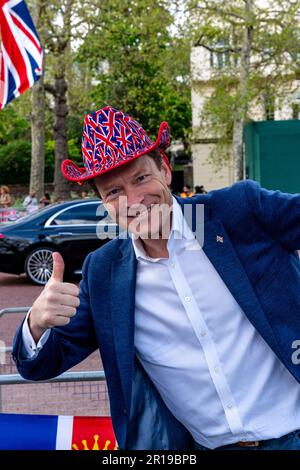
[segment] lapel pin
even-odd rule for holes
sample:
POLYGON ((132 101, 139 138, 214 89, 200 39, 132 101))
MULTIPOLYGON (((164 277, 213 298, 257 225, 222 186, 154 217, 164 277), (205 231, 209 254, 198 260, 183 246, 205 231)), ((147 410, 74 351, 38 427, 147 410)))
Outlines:
POLYGON ((223 236, 217 235, 216 238, 216 242, 220 243, 224 243, 224 239, 223 236))

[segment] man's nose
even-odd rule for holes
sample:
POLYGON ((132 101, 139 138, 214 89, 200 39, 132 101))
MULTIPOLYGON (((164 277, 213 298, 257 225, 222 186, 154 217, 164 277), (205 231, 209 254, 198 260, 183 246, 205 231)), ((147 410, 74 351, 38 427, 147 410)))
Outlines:
POLYGON ((127 202, 127 207, 129 208, 133 206, 137 206, 143 204, 144 198, 142 194, 138 194, 136 190, 133 189, 126 192, 127 202))

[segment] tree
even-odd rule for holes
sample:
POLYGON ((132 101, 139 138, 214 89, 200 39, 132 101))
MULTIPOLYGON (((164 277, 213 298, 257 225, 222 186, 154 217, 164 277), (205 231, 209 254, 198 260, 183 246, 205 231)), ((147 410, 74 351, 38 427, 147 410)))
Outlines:
POLYGON ((78 60, 81 64, 88 63, 93 85, 91 95, 96 108, 109 104, 125 111, 140 121, 153 138, 156 138, 159 124, 162 120, 167 120, 170 124, 173 138, 186 140, 191 127, 189 51, 189 45, 185 38, 176 36, 169 31, 175 19, 170 12, 171 1, 163 0, 107 0, 106 2, 98 1, 89 20, 90 28, 78 52, 78 60))
POLYGON ((269 104, 281 96, 287 81, 291 84, 299 72, 299 1, 275 0, 271 2, 261 2, 253 0, 237 0, 233 3, 222 0, 187 1, 191 17, 192 45, 205 48, 218 62, 210 78, 214 90, 204 107, 205 124, 218 139, 212 157, 215 162, 220 163, 230 157, 229 148, 234 162, 236 179, 243 178, 243 128, 249 117, 250 104, 266 98, 269 104))
MULTIPOLYGON (((54 180, 56 197, 67 198, 71 185, 63 177, 61 171, 61 161, 69 157, 82 164, 80 145, 84 115, 106 104, 111 104, 131 114, 140 121, 153 138, 157 137, 158 126, 163 119, 170 123, 173 138, 183 140, 187 148, 191 124, 189 53, 189 44, 185 37, 170 31, 175 19, 169 11, 172 4, 171 0, 130 0, 126 2, 119 0, 108 0, 104 2, 97 0, 53 0, 46 4, 45 13, 38 16, 41 22, 38 31, 43 40, 45 59, 44 87, 45 91, 45 119, 42 125, 43 107, 42 81, 40 90, 37 86, 26 94, 26 103, 22 96, 0 113, 0 140, 5 145, 9 142, 8 138, 22 125, 26 125, 26 137, 20 132, 16 138, 30 142, 29 122, 31 106, 28 99, 34 100, 31 119, 33 127, 32 135, 33 155, 42 155, 42 129, 45 129, 46 182, 53 174, 48 170, 55 159, 55 173, 54 180), (9 119, 12 115, 17 126, 10 131, 9 119), (22 111, 27 118, 21 120, 22 111)), ((34 11, 34 2, 45 6, 45 0, 32 0, 31 11, 34 11)), ((33 161, 32 168, 38 168, 36 161, 42 162, 39 156, 33 161)), ((41 165, 34 173, 39 177, 43 173, 41 165)), ((32 189, 42 185, 41 178, 32 189)))
POLYGON ((62 174, 61 169, 62 161, 68 157, 67 118, 68 113, 67 96, 67 92, 66 69, 70 51, 71 27, 71 18, 74 4, 74 0, 65 0, 61 2, 54 1, 51 6, 48 5, 46 21, 49 29, 49 33, 46 39, 46 47, 52 58, 48 57, 52 67, 52 84, 48 80, 45 84, 45 90, 53 95, 54 99, 54 123, 53 128, 55 144, 55 157, 54 186, 55 194, 58 199, 64 199, 68 197, 70 188, 69 184, 62 174))
MULTIPOLYGON (((31 139, 32 143, 31 148, 31 160, 30 183, 30 192, 35 191, 38 199, 43 195, 44 191, 45 153, 45 101, 44 76, 42 75, 38 81, 33 87, 31 93, 32 102, 31 113, 31 139)), ((32 16, 39 34, 42 45, 43 45, 45 33, 43 23, 44 25, 44 19, 46 4, 45 0, 35 0, 35 2, 31 2, 33 15, 32 16)))

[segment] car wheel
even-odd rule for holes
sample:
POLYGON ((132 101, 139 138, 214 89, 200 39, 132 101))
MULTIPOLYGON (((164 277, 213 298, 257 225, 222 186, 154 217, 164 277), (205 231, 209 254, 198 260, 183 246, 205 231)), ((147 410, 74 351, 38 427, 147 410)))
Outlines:
POLYGON ((56 250, 49 247, 45 247, 41 246, 31 251, 28 255, 25 261, 25 271, 28 278, 36 284, 41 285, 45 285, 51 277, 53 268, 52 253, 56 250))

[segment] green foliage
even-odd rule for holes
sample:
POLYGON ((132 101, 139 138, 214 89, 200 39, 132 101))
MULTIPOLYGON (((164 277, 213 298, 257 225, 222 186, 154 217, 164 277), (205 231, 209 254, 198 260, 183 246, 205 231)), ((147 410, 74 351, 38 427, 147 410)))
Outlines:
MULTIPOLYGON (((68 140, 68 151, 69 153, 68 158, 72 159, 73 160, 77 163, 82 164, 82 158, 81 147, 79 143, 78 144, 78 139, 72 139, 68 140)), ((80 136, 81 138, 81 134, 80 132, 80 136)))
POLYGON ((0 148, 0 170, 1 180, 2 184, 28 184, 30 175, 31 150, 31 146, 30 142, 22 140, 18 140, 10 142, 6 145, 2 145, 0 148))
MULTIPOLYGON (((81 140, 84 115, 106 104, 110 104, 134 116, 144 127, 152 138, 156 139, 160 122, 164 120, 170 124, 173 139, 181 139, 187 144, 191 128, 189 39, 179 34, 179 30, 171 30, 174 24, 174 3, 169 0, 98 0, 74 0, 72 9, 73 14, 70 46, 67 47, 64 63, 68 88, 68 157, 82 165, 81 140)), ((31 142, 30 116, 31 108, 31 89, 27 91, 0 112, 0 169, 2 182, 22 182, 29 183, 31 142)), ((45 84, 53 86, 55 75, 58 69, 59 36, 62 32, 66 1, 54 0, 46 5, 46 10, 40 18, 39 34, 44 43, 45 61, 45 84)), ((45 182, 52 182, 54 171, 54 139, 53 135, 54 113, 54 100, 52 94, 46 93, 45 140, 45 182)), ((36 11, 33 1, 31 7, 32 12, 36 11)))
MULTIPOLYGON (((29 184, 31 159, 31 142, 19 139, 0 146, 0 171, 1 179, 0 184, 29 184)), ((55 144, 54 140, 48 140, 45 145, 45 182, 49 183, 53 181, 54 169, 54 150, 55 144)), ((82 159, 80 147, 73 139, 68 141, 69 147, 69 154, 68 158, 74 159, 78 163, 82 164, 82 159)))
MULTIPOLYGON (((210 159, 219 166, 230 157, 234 122, 240 120, 246 122, 255 116, 251 111, 251 103, 271 106, 275 99, 278 105, 282 96, 286 98, 287 93, 292 94, 293 81, 300 76, 300 52, 299 1, 281 0, 273 0, 273 2, 252 2, 251 13, 247 13, 245 0, 230 2, 226 0, 186 0, 186 5, 190 12, 190 32, 193 45, 202 47, 214 56, 214 64, 211 68, 210 86, 214 90, 206 100, 201 117, 201 137, 208 136, 218 139, 210 159), (251 42, 248 53, 250 57, 250 72, 245 74, 242 63, 242 49, 246 28, 251 29, 251 42), (238 92, 242 89, 243 93, 238 92)), ((194 88, 200 92, 202 84, 195 81, 194 88)))
POLYGON ((17 112, 17 107, 15 103, 14 104, 10 104, 0 112, 0 144, 6 144, 14 140, 19 139, 30 139, 30 122, 28 122, 28 118, 20 113, 17 112))
MULTIPOLYGON (((55 140, 48 140, 45 144, 45 182, 48 183, 53 182, 54 172, 55 156, 54 152, 55 146, 55 140)), ((68 148, 69 154, 65 157, 71 159, 82 166, 82 159, 81 148, 77 141, 71 138, 68 142, 68 148)))
POLYGON ((170 27, 175 20, 169 12, 170 2, 159 0, 130 0, 126 2, 122 0, 109 0, 105 2, 99 2, 98 14, 93 17, 94 27, 87 36, 78 53, 78 61, 87 62, 91 65, 91 72, 96 83, 92 90, 91 95, 95 107, 98 108, 106 104, 112 105, 134 116, 147 130, 152 138, 156 138, 159 124, 162 120, 167 120, 171 127, 173 138, 185 138, 191 126, 190 90, 189 85, 189 44, 182 38, 175 38, 170 33, 170 27))

